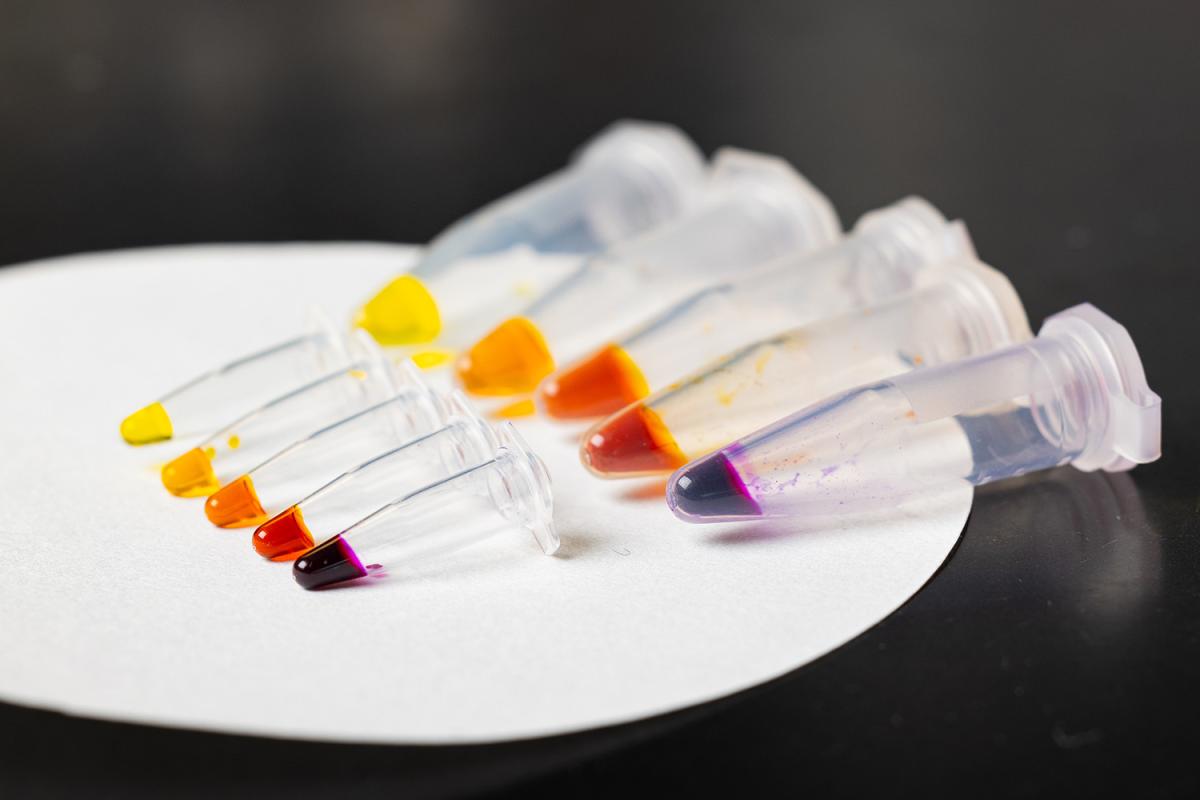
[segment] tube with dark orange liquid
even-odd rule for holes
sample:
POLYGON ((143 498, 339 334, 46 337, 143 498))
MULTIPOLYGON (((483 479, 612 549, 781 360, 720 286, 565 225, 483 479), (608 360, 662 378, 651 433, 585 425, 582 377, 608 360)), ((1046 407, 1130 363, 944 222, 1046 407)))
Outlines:
POLYGON ((259 525, 298 499, 306 496, 336 476, 383 452, 399 446, 442 425, 467 402, 459 393, 444 400, 413 374, 410 383, 392 397, 353 415, 329 425, 286 447, 238 478, 226 484, 206 501, 205 512, 211 522, 220 527, 251 527, 259 525))
POLYGON ((366 335, 359 333, 354 340, 358 355, 356 360, 298 388, 294 388, 221 429, 193 448, 162 467, 161 478, 166 489, 177 496, 192 497, 211 495, 224 483, 235 478, 292 442, 329 424, 396 394, 408 379, 390 358, 386 357, 366 335))
POLYGON ((921 272, 974 251, 962 224, 948 224, 937 210, 918 198, 910 198, 863 216, 847 238, 820 251, 783 257, 741 277, 703 289, 656 315, 631 332, 552 376, 541 385, 540 402, 549 414, 563 419, 607 415, 702 367, 718 357, 758 339, 807 322, 881 301, 912 288, 921 272))

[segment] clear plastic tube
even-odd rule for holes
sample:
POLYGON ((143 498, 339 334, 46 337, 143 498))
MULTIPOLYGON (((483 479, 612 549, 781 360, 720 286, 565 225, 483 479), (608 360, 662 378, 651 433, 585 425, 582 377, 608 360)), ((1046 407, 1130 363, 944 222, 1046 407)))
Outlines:
POLYGON ((260 525, 298 499, 306 496, 335 476, 382 452, 406 443, 416 436, 438 428, 467 401, 458 393, 444 400, 423 383, 418 375, 410 374, 408 383, 393 396, 325 427, 285 447, 242 475, 226 483, 206 500, 205 512, 210 522, 220 527, 251 527, 260 525))
POLYGON ((1147 386, 1140 358, 1126 329, 1091 305, 1079 305, 1048 318, 1035 340, 979 356, 864 385, 827 398, 678 470, 668 484, 668 504, 679 518, 692 522, 800 516, 826 517, 900 506, 908 500, 964 485, 978 485, 1067 463, 1083 470, 1119 471, 1158 459, 1161 451, 1161 400, 1147 386))
POLYGON ((336 420, 357 412, 396 394, 412 377, 411 367, 400 368, 380 351, 364 333, 353 339, 356 358, 348 364, 281 395, 221 428, 198 445, 163 466, 161 475, 164 486, 173 494, 184 497, 208 497, 222 485, 288 444, 336 420))
POLYGON ((386 450, 378 448, 334 478, 279 512, 258 527, 252 538, 252 544, 259 555, 272 560, 290 560, 319 542, 338 533, 380 507, 440 479, 489 460, 500 445, 494 431, 459 394, 447 403, 446 416, 441 425, 386 450))
POLYGON ((726 148, 716 155, 706 193, 684 216, 643 236, 613 248, 603 256, 588 261, 517 316, 509 317, 464 353, 455 366, 461 385, 474 394, 501 396, 529 392, 561 362, 586 352, 628 323, 697 288, 787 254, 813 251, 840 238, 840 225, 829 201, 785 162, 776 158, 726 148))
POLYGON ((912 288, 922 270, 975 253, 962 223, 948 224, 939 211, 920 198, 911 198, 865 215, 847 238, 813 253, 797 253, 773 261, 746 274, 699 290, 542 382, 537 399, 546 413, 559 418, 586 418, 610 414, 742 345, 796 325, 874 303, 912 288))
POLYGON ((206 432, 244 411, 270 400, 282 391, 305 383, 350 361, 348 342, 328 321, 322 312, 313 310, 305 333, 235 360, 200 375, 126 417, 120 428, 122 438, 131 445, 143 445, 206 432))
POLYGON ((601 421, 584 435, 580 450, 583 463, 595 474, 608 479, 667 473, 821 398, 865 382, 879 380, 917 367, 930 366, 986 353, 1032 337, 1020 298, 1002 274, 972 258, 922 272, 916 281, 920 287, 886 302, 821 320, 748 345, 721 358, 701 370, 601 421))
POLYGON ((404 565, 439 556, 521 527, 532 534, 544 554, 551 555, 558 550, 559 539, 553 523, 553 501, 549 475, 540 459, 532 452, 509 422, 500 428, 500 445, 489 460, 469 467, 389 503, 342 532, 300 556, 293 566, 293 575, 302 588, 313 589, 366 576, 370 568, 404 565))
POLYGON ((656 226, 680 214, 698 192, 704 175, 704 156, 680 130, 668 125, 629 121, 613 124, 584 145, 568 167, 486 206, 458 222, 433 240, 414 270, 390 282, 360 310, 356 322, 383 344, 394 345, 432 341, 442 329, 439 302, 442 298, 431 280, 452 264, 525 247, 544 253, 592 254, 656 226))

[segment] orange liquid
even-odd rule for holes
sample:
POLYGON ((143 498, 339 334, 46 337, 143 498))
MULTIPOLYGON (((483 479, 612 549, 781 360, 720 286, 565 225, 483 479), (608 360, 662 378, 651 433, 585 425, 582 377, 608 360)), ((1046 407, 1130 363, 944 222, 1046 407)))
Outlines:
POLYGON ((456 365, 456 373, 464 388, 473 394, 493 396, 505 396, 532 392, 542 380, 554 370, 554 359, 544 337, 533 322, 522 317, 513 317, 502 323, 472 346, 468 352, 461 357, 456 365))
POLYGON ((253 545, 257 553, 264 558, 277 561, 290 561, 314 546, 314 538, 305 523, 300 509, 293 505, 261 525, 255 532, 252 538, 253 545))
POLYGON ((161 477, 164 485, 173 495, 184 497, 194 497, 209 496, 221 486, 211 465, 211 456, 198 448, 193 448, 162 467, 161 477))
POLYGON ((655 412, 640 404, 629 407, 601 423, 586 434, 581 450, 581 459, 587 468, 601 477, 621 477, 656 474, 674 471, 689 461, 678 447, 669 431, 655 412))
POLYGON ((221 488, 206 500, 205 513, 209 520, 216 526, 226 528, 257 526, 266 521, 268 516, 257 495, 250 476, 242 476, 221 488))
POLYGON ((648 395, 649 387, 636 363, 620 346, 609 344, 589 357, 564 370, 547 382, 539 392, 543 406, 549 415, 559 418, 586 418, 611 414, 648 395))

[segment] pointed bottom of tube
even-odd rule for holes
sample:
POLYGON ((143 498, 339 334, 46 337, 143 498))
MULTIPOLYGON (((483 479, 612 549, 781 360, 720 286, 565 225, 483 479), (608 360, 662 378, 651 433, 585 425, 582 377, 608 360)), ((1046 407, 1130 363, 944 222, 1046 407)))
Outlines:
POLYGON ((194 448, 169 462, 162 468, 161 477, 164 486, 171 494, 182 497, 207 497, 220 488, 220 483, 212 467, 211 458, 208 453, 198 448, 194 448))
POLYGON ((629 407, 604 421, 585 434, 580 453, 583 464, 597 476, 615 478, 668 473, 682 467, 688 460, 679 449, 671 433, 658 415, 648 407, 638 404, 629 407))
POLYGON ((649 395, 649 387, 642 371, 622 347, 610 344, 585 359, 562 371, 545 382, 539 392, 541 404, 550 416, 563 419, 576 419, 596 417, 614 413, 629 404, 649 395))
POLYGON ((545 377, 553 372, 555 364, 550 348, 541 332, 533 322, 523 317, 513 317, 503 322, 476 343, 456 363, 456 374, 463 387, 472 394, 491 396, 506 396, 532 392, 545 377))
POLYGON ((437 302, 422 281, 413 275, 401 275, 390 282, 362 307, 355 319, 355 325, 367 331, 376 341, 385 346, 423 343, 435 339, 441 331, 441 320, 437 302))
POLYGON ((313 547, 314 539, 305 522, 299 506, 292 506, 259 526, 252 538, 253 546, 258 554, 267 559, 277 561, 292 561, 313 547))
POLYGON ((168 414, 161 403, 157 402, 146 406, 125 418, 120 427, 121 436, 129 444, 137 446, 168 440, 173 437, 173 425, 168 414))
POLYGON ((252 527, 260 525, 269 518, 258 497, 252 480, 247 474, 222 487, 208 498, 205 505, 205 513, 212 524, 224 528, 252 527))
POLYGON ((348 543, 338 535, 303 554, 293 565, 293 575, 298 584, 305 589, 311 590, 363 577, 367 574, 357 555, 348 543))
POLYGON ((674 475, 669 483, 667 493, 668 505, 676 516, 687 522, 714 522, 738 519, 751 519, 761 517, 762 511, 757 501, 753 498, 741 477, 724 453, 717 452, 695 462, 682 469, 674 475))

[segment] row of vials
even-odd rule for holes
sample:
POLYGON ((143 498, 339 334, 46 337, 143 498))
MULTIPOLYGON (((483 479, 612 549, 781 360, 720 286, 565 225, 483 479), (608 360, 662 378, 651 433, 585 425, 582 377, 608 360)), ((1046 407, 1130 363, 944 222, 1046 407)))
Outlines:
POLYGON ((1161 400, 1149 388, 1135 347, 1124 327, 1086 303, 1053 315, 1033 337, 1019 296, 1004 275, 978 260, 966 228, 917 197, 866 214, 845 235, 829 201, 782 159, 733 149, 718 150, 710 164, 684 134, 669 126, 625 121, 587 142, 567 167, 468 216, 431 242, 415 268, 395 278, 359 310, 352 335, 323 321, 291 339, 202 375, 125 419, 121 434, 133 445, 169 439, 180 432, 219 431, 163 468, 163 483, 176 495, 208 497, 206 512, 221 527, 256 525, 254 547, 267 558, 296 558, 295 577, 307 587, 364 575, 364 563, 389 563, 460 546, 514 523, 529 528, 547 553, 557 548, 547 470, 507 422, 498 431, 477 416, 461 393, 432 392, 408 358, 429 369, 450 360, 462 391, 486 397, 534 397, 533 408, 553 419, 600 419, 583 437, 580 457, 590 471, 607 479, 672 473, 666 499, 677 516, 692 522, 847 514, 889 508, 945 487, 986 482, 1067 463, 1083 469, 1123 470, 1159 457, 1161 400), (580 261, 532 299, 510 289, 511 253, 579 255, 580 261))

